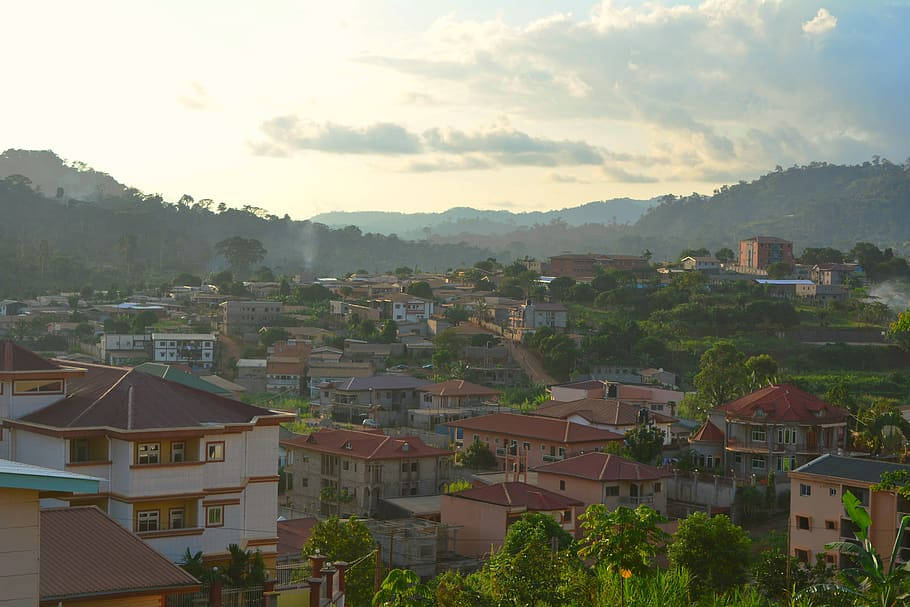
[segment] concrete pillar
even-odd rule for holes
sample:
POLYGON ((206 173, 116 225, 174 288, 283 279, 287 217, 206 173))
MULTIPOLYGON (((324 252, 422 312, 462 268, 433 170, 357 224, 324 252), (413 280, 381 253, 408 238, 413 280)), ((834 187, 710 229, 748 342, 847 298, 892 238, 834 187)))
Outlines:
POLYGON ((345 592, 346 584, 346 570, 348 566, 347 562, 339 561, 334 563, 334 567, 338 570, 338 590, 343 593, 345 592))
POLYGON ((309 598, 309 607, 320 607, 321 600, 320 588, 323 581, 321 577, 310 577, 307 581, 310 589, 309 598))
POLYGON ((332 600, 334 596, 335 589, 334 588, 333 578, 336 570, 326 565, 321 571, 325 581, 325 598, 332 600))

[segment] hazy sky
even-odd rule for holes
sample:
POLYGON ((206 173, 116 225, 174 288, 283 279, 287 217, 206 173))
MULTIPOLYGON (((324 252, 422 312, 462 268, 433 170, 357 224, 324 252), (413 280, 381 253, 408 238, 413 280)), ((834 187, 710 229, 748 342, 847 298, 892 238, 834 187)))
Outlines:
POLYGON ((3 3, 0 35, 4 87, 0 96, 0 148, 53 149, 67 159, 82 161, 144 191, 161 193, 173 201, 183 193, 239 204, 253 204, 300 219, 327 210, 439 210, 464 203, 486 208, 545 209, 612 197, 701 192, 781 166, 812 161, 857 162, 878 154, 900 163, 910 156, 910 1, 669 0, 662 2, 429 1, 230 2, 26 1, 3 3))

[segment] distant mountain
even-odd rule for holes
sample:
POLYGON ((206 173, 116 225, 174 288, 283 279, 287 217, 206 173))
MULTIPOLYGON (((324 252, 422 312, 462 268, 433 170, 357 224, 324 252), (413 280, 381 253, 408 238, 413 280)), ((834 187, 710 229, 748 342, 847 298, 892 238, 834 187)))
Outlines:
POLYGON ((8 149, 0 155, 0 179, 15 175, 22 175, 30 180, 32 188, 47 197, 63 203, 73 199, 88 202, 99 202, 105 198, 115 198, 124 194, 128 188, 106 173, 96 171, 79 162, 66 162, 51 150, 30 150, 8 149))
POLYGON ((455 207, 442 212, 428 213, 368 212, 331 212, 314 216, 310 220, 337 228, 354 225, 365 231, 396 235, 410 239, 424 239, 427 235, 426 227, 433 236, 451 236, 459 234, 479 234, 486 235, 506 233, 521 227, 528 227, 560 221, 570 226, 579 226, 589 224, 615 225, 635 223, 646 210, 658 203, 659 199, 639 200, 627 198, 618 199, 591 202, 575 207, 539 212, 513 212, 505 210, 482 210, 469 207, 455 207))

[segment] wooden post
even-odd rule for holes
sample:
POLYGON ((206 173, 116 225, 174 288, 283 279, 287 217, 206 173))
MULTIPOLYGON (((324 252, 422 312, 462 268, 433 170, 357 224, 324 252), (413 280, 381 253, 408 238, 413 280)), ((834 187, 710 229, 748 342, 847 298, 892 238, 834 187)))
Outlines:
POLYGON ((382 564, 381 557, 382 549, 380 544, 377 544, 375 551, 374 584, 374 594, 378 592, 380 587, 381 579, 381 574, 382 564))
POLYGON ((390 538, 389 545, 390 543, 388 562, 388 569, 390 572, 393 568, 393 550, 394 542, 395 528, 390 531, 389 540, 390 538))

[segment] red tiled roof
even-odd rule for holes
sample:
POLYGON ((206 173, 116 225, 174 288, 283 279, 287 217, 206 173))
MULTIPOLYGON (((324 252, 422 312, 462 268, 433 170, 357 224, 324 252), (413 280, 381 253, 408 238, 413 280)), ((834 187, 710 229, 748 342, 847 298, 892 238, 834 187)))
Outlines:
MULTIPOLYGON (((582 417, 592 423, 620 426, 628 426, 637 424, 641 406, 615 399, 593 399, 589 398, 572 401, 549 401, 542 403, 538 409, 532 412, 533 415, 562 419, 575 415, 582 417)), ((649 418, 657 423, 672 423, 675 419, 660 413, 648 410, 649 418)))
POLYGON ((427 392, 439 396, 495 396, 500 394, 499 390, 468 382, 464 380, 454 379, 439 383, 421 387, 418 391, 427 392))
POLYGON ((61 366, 43 358, 10 340, 2 340, 0 343, 0 372, 42 371, 47 370, 61 370, 61 366))
POLYGON ((313 528, 318 521, 315 517, 308 517, 304 518, 287 520, 279 520, 277 524, 277 533, 278 537, 277 550, 278 556, 291 555, 295 555, 300 556, 303 547, 311 536, 313 528))
POLYGON ((554 492, 522 482, 504 482, 470 489, 451 494, 453 497, 512 507, 524 507, 531 511, 548 511, 561 510, 575 506, 581 506, 582 502, 554 492))
POLYGON ((584 478, 599 481, 642 480, 654 480, 670 476, 669 473, 656 467, 625 459, 617 455, 600 452, 591 452, 560 461, 542 465, 534 469, 539 473, 546 473, 584 478))
POLYGON ((775 422, 832 423, 845 421, 848 415, 846 410, 823 401, 817 397, 792 385, 786 384, 768 386, 743 397, 720 406, 714 410, 723 411, 729 417, 749 419, 760 419, 775 422), (756 415, 757 410, 764 412, 756 415))
POLYGON ((199 582, 94 506, 42 510, 40 514, 40 561, 39 584, 41 601, 67 601, 82 597, 95 599, 115 595, 147 592, 190 591, 199 587, 199 582))
POLYGON ((450 451, 428 446, 418 436, 404 436, 392 437, 380 432, 324 428, 316 431, 307 436, 300 436, 280 442, 282 446, 348 456, 367 460, 431 457, 450 455, 450 451))
POLYGON ((65 398, 23 417, 18 421, 62 428, 108 427, 122 429, 151 429, 205 427, 212 424, 253 423, 256 418, 278 415, 269 410, 177 383, 135 370, 74 362, 72 366, 87 370, 85 378, 71 382, 74 388, 65 398), (131 424, 129 418, 129 401, 133 402, 131 424))
POLYGON ((690 442, 707 442, 724 443, 724 432, 709 420, 698 430, 690 437, 690 442))
POLYGON ((487 415, 454 421, 444 425, 471 430, 476 430, 515 436, 541 439, 557 443, 569 443, 623 440, 623 436, 616 433, 559 419, 537 416, 506 413, 496 413, 487 415))

